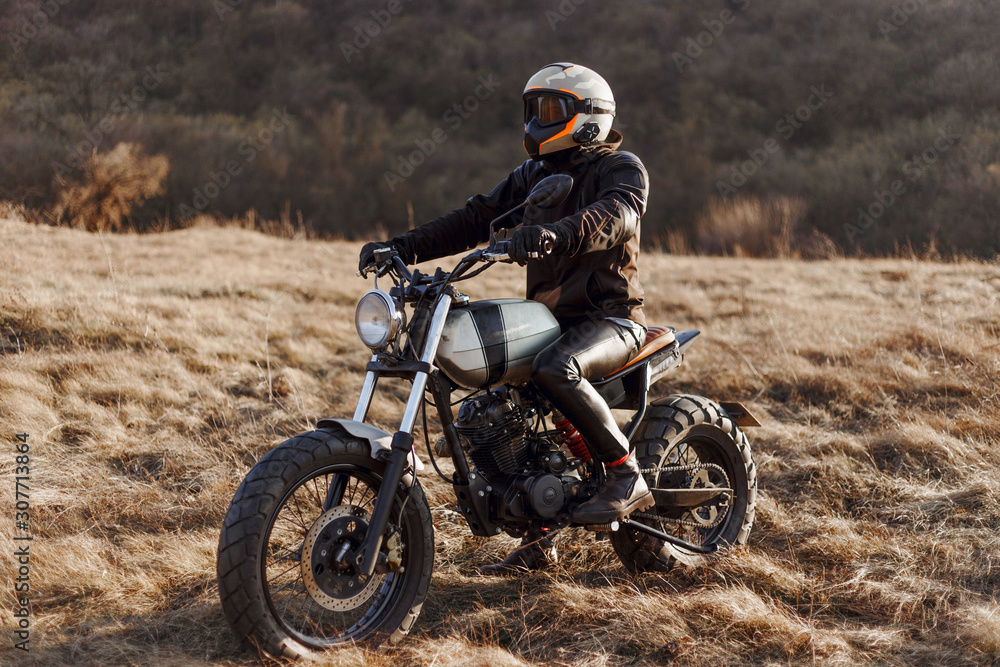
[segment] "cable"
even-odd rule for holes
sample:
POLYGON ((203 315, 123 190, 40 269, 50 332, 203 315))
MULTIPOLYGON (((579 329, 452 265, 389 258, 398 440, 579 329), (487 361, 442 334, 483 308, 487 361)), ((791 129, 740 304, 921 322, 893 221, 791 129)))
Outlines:
POLYGON ((441 479, 450 484, 454 483, 453 480, 449 480, 441 471, 437 463, 429 441, 428 423, 426 413, 426 407, 427 403, 425 400, 422 405, 423 428, 424 432, 425 443, 432 466, 441 479))

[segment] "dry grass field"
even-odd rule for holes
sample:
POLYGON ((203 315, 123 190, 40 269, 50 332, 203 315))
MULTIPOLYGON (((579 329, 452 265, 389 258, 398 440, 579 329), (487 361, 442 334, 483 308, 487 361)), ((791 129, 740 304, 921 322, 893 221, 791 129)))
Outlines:
MULTIPOLYGON (((749 432, 760 471, 757 522, 748 544, 702 567, 636 577, 626 574, 608 545, 579 530, 559 535, 561 562, 554 571, 521 579, 483 579, 475 568, 506 553, 514 540, 472 538, 454 514, 448 487, 431 475, 424 477, 436 524, 437 560, 430 595, 414 631, 400 649, 380 655, 348 649, 328 656, 331 665, 571 665, 1000 664, 1000 497, 996 491, 1000 458, 1000 266, 994 263, 887 260, 761 260, 647 255, 642 258, 650 322, 703 331, 679 374, 657 387, 657 393, 689 392, 748 403, 764 424, 749 432)), ((359 244, 275 238, 236 228, 203 227, 153 235, 103 235, 8 220, 0 221, 0 532, 4 537, 0 569, 0 662, 4 665, 271 665, 233 640, 218 603, 214 566, 218 531, 229 500, 244 474, 268 449, 326 416, 351 415, 367 355, 353 330, 354 302, 371 284, 353 276, 359 244), (13 650, 14 433, 31 434, 31 651, 13 650)), ((473 297, 518 295, 523 283, 517 267, 497 267, 467 286, 473 297)), ((375 403, 375 420, 391 428, 407 388, 399 383, 375 403)))

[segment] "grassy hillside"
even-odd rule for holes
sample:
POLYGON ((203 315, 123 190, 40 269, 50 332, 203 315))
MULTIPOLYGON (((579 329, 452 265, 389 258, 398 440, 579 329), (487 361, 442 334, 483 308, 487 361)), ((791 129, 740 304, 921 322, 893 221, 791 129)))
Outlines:
MULTIPOLYGON (((508 551, 514 540, 472 538, 454 514, 448 488, 430 475, 424 479, 436 523, 437 559, 430 597, 411 637, 394 653, 373 656, 350 650, 330 655, 330 664, 419 665, 847 664, 986 664, 1000 662, 1000 617, 998 610, 1000 504, 994 491, 1000 444, 1000 268, 997 264, 835 260, 812 262, 681 257, 651 254, 642 258, 651 321, 703 331, 683 370, 657 393, 691 392, 749 403, 765 424, 749 433, 761 472, 757 523, 748 545, 698 569, 632 578, 618 564, 609 546, 578 530, 559 536, 562 561, 553 572, 520 579, 481 579, 475 569, 508 551)), ((32 652, 12 651, 12 559, 0 559, 2 664, 259 665, 259 660, 233 640, 219 607, 213 567, 219 524, 237 484, 263 452, 324 416, 351 413, 366 356, 353 331, 354 301, 370 284, 352 276, 358 244, 273 238, 245 230, 206 227, 153 235, 102 235, 0 221, 0 341, 1 527, 7 546, 13 527, 14 433, 30 433, 32 490, 32 652)), ((522 286, 517 267, 497 267, 468 286, 474 297, 516 295, 522 286)), ((375 420, 389 426, 401 411, 403 384, 375 404, 375 420)))

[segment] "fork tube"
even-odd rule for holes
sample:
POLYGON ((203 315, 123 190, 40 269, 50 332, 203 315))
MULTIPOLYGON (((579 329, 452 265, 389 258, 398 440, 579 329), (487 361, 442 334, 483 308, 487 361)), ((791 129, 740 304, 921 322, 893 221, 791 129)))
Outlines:
MULTIPOLYGON (((374 372, 368 371, 359 397, 353 420, 359 422, 364 422, 368 413, 377 381, 377 377, 374 372)), ((377 355, 373 353, 371 361, 377 360, 377 355)))
MULTIPOLYGON (((395 500, 395 493, 409 460, 413 444, 412 430, 420 405, 423 400, 428 374, 424 372, 416 372, 412 388, 399 431, 393 435, 389 462, 376 500, 367 534, 354 559, 360 573, 370 576, 374 573, 390 512, 395 500)), ((425 348, 419 360, 426 363, 433 363, 451 303, 451 296, 443 293, 438 299, 425 339, 425 348)))
MULTIPOLYGON (((432 364, 434 360, 439 343, 451 304, 451 297, 445 294, 440 296, 425 337, 425 348, 419 360, 425 363, 432 364)), ((411 434, 424 397, 428 374, 424 372, 417 372, 414 377, 412 390, 407 403, 399 430, 411 434)))

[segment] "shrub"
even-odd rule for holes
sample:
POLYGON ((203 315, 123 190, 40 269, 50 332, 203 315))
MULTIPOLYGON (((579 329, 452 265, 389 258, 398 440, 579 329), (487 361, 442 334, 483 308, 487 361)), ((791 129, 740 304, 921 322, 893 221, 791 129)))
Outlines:
POLYGON ((111 151, 102 154, 92 153, 85 161, 82 183, 68 187, 60 193, 58 202, 52 210, 52 216, 56 222, 70 225, 90 231, 120 230, 134 207, 163 192, 163 183, 169 171, 169 160, 162 156, 147 156, 135 144, 119 143, 111 151))
POLYGON ((713 254, 727 254, 774 257, 788 257, 791 253, 793 233, 804 216, 807 207, 803 200, 779 196, 764 198, 747 195, 725 200, 711 200, 697 225, 697 250, 713 254))

